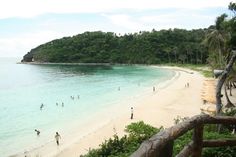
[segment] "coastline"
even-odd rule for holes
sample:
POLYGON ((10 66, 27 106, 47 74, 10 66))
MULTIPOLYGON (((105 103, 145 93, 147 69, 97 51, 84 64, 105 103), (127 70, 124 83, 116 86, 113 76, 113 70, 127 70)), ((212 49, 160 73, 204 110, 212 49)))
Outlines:
MULTIPOLYGON (((73 133, 71 137, 63 138, 61 147, 50 146, 46 148, 42 148, 33 150, 27 153, 27 155, 33 156, 37 155, 45 157, 47 156, 50 157, 54 156, 57 157, 71 157, 78 156, 87 152, 89 148, 96 148, 106 139, 108 139, 116 133, 119 137, 125 134, 124 132, 125 126, 132 122, 136 122, 142 120, 147 123, 156 127, 162 126, 167 127, 173 125, 174 119, 178 116, 186 117, 187 116, 192 116, 200 113, 200 106, 202 105, 201 94, 201 90, 203 83, 204 77, 200 74, 191 70, 176 67, 154 66, 160 68, 166 68, 174 70, 177 74, 170 80, 166 81, 162 87, 157 87, 157 91, 153 93, 152 91, 146 91, 145 95, 140 97, 138 100, 130 100, 126 103, 132 104, 134 108, 134 119, 132 120, 129 119, 130 115, 130 108, 126 106, 121 108, 117 107, 105 110, 111 112, 119 112, 115 118, 111 118, 104 116, 105 112, 97 115, 98 119, 94 120, 87 124, 85 124, 83 128, 77 128, 78 133, 74 134, 73 133), (188 81, 190 85, 190 88, 186 88, 185 85, 188 81)), ((19 156, 23 156, 26 154, 16 155, 19 156)))

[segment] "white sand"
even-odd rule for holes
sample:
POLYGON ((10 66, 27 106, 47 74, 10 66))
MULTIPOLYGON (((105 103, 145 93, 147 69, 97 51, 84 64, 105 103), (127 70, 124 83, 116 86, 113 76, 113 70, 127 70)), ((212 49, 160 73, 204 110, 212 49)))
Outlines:
POLYGON ((138 99, 134 100, 128 100, 127 104, 128 103, 133 105, 131 106, 134 107, 134 119, 130 120, 130 106, 122 107, 115 107, 105 111, 110 113, 97 115, 97 119, 85 124, 83 128, 79 128, 77 132, 70 137, 62 137, 61 145, 57 147, 54 140, 51 144, 46 147, 40 148, 30 152, 31 153, 25 153, 29 156, 35 156, 37 155, 45 157, 49 157, 53 156, 60 157, 77 157, 81 154, 86 154, 89 148, 97 148, 105 139, 109 139, 111 137, 116 133, 120 136, 124 135, 124 127, 132 122, 136 122, 141 120, 156 127, 164 126, 165 127, 170 127, 174 123, 173 119, 178 116, 185 117, 190 117, 196 115, 200 113, 200 107, 203 103, 201 99, 201 91, 203 84, 204 77, 197 72, 188 73, 192 71, 184 69, 169 67, 164 67, 176 70, 176 76, 172 80, 168 82, 168 86, 160 88, 159 86, 156 86, 156 91, 154 92, 152 91, 152 87, 150 87, 150 91, 145 91, 145 94, 138 99), (189 82, 190 87, 185 87, 185 83, 189 82), (110 116, 114 114, 114 116, 110 116))

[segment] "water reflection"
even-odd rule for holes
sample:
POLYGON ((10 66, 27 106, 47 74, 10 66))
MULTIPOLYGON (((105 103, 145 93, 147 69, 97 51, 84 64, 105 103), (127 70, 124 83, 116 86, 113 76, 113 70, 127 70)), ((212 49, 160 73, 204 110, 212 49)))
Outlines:
POLYGON ((113 70, 113 67, 108 65, 34 65, 32 66, 40 67, 40 69, 45 71, 46 72, 50 73, 53 72, 58 74, 75 75, 92 75, 98 72, 102 71, 113 70))

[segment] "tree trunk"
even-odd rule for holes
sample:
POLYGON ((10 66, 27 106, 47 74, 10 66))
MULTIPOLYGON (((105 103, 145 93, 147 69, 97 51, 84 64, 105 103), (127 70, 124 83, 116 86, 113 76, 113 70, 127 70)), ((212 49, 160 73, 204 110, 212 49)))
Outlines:
POLYGON ((220 67, 221 69, 223 65, 222 64, 221 55, 221 51, 220 49, 218 53, 220 54, 218 54, 219 56, 218 55, 219 59, 220 67))
POLYGON ((177 63, 177 59, 176 52, 175 50, 175 63, 177 63))
POLYGON ((224 83, 228 75, 232 69, 232 67, 236 59, 236 51, 234 50, 230 60, 223 72, 221 76, 218 81, 216 88, 216 115, 220 115, 222 107, 221 94, 221 90, 224 83))
POLYGON ((170 58, 170 52, 168 52, 168 62, 171 63, 170 58))
POLYGON ((236 88, 236 86, 233 81, 232 85, 233 83, 234 88, 236 88))
POLYGON ((232 85, 233 87, 231 80, 230 83, 230 87, 229 85, 230 90, 229 88, 230 92, 230 96, 232 96, 232 85))
POLYGON ((226 84, 224 86, 226 101, 227 99, 227 104, 224 106, 227 108, 234 107, 233 103, 231 102, 228 96, 226 84))
POLYGON ((201 64, 203 64, 203 56, 202 52, 200 52, 201 58, 201 64))

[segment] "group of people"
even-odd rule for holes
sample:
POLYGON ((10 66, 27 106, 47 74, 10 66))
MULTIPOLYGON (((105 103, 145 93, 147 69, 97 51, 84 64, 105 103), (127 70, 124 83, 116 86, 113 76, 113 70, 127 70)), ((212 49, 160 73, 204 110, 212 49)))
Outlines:
MULTIPOLYGON (((55 137, 56 143, 59 147, 59 141, 61 138, 60 134, 57 132, 56 131, 55 137)), ((36 132, 37 136, 40 136, 40 132, 41 133, 38 129, 33 130, 36 132)), ((43 109, 45 105, 42 103, 40 106, 40 110, 42 110, 43 109)), ((74 96, 70 96, 70 97, 73 101, 75 98, 74 96)), ((60 103, 56 102, 56 106, 59 106, 59 104, 60 103)), ((62 101, 61 106, 64 107, 64 102, 63 103, 62 101)), ((80 97, 81 96, 77 95, 77 98, 80 99, 80 97)))
POLYGON ((189 87, 189 83, 187 82, 185 85, 185 87, 189 87))
MULTIPOLYGON (((60 142, 59 144, 59 141, 61 138, 60 134, 57 132, 56 132, 55 137, 56 143, 59 147, 60 142)), ((35 129, 35 131, 38 137, 39 135, 40 137, 40 133, 41 133, 39 130, 35 129)))
MULTIPOLYGON (((70 96, 70 97, 73 101, 75 98, 75 96, 70 96)), ((77 95, 77 98, 80 99, 80 97, 81 96, 77 95)))
MULTIPOLYGON (((64 103, 62 101, 61 106, 64 107, 64 103)), ((57 106, 60 104, 56 103, 56 107, 57 106)))
MULTIPOLYGON (((40 106, 40 110, 42 110, 43 109, 45 105, 42 103, 40 106)), ((75 96, 70 96, 70 97, 73 101, 75 98, 75 96)), ((80 97, 81 96, 77 95, 77 99, 80 99, 80 97)), ((59 106, 59 104, 60 103, 56 102, 56 106, 59 106)), ((64 107, 64 102, 63 103, 62 101, 61 106, 64 107)))

